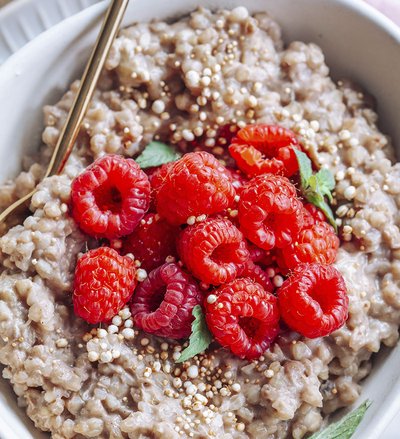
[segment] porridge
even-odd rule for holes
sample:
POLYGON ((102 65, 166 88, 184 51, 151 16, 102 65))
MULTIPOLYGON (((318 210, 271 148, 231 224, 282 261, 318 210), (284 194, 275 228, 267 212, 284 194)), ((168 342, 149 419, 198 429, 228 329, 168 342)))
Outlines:
MULTIPOLYGON (((391 347, 397 343, 400 318, 400 238, 398 211, 400 188, 400 171, 389 139, 379 131, 371 99, 349 81, 332 82, 320 47, 295 41, 284 47, 278 25, 265 13, 252 16, 241 6, 231 11, 212 12, 202 9, 175 23, 138 24, 121 31, 111 50, 104 73, 83 124, 75 149, 62 174, 45 179, 32 199, 30 216, 0 237, 0 362, 4 364, 3 376, 10 381, 21 405, 39 429, 50 432, 53 438, 267 438, 301 438, 320 429, 329 414, 358 400, 361 382, 371 371, 371 357, 383 345, 391 347), (340 272, 345 281, 349 303, 347 323, 326 337, 307 338, 283 328, 275 342, 258 358, 243 359, 214 342, 208 350, 180 363, 179 357, 188 344, 139 330, 134 309, 117 302, 106 324, 90 325, 73 312, 74 268, 99 249, 99 241, 86 234, 82 221, 79 228, 71 215, 71 185, 87 173, 91 162, 121 155, 134 158, 149 142, 160 141, 173 145, 182 152, 207 150, 229 167, 235 164, 226 149, 236 131, 259 124, 276 125, 292 131, 316 166, 333 172, 336 184, 332 203, 341 242, 334 265, 328 269, 340 272)), ((43 173, 77 89, 76 82, 55 106, 46 106, 43 145, 37 156, 24 159, 24 173, 0 187, 1 209, 34 188, 43 173)), ((207 311, 216 299, 209 287, 216 279, 199 282, 187 279, 178 262, 172 243, 157 264, 173 268, 178 283, 183 282, 193 305, 201 303, 197 291, 207 294, 207 311)), ((124 285, 140 284, 141 293, 153 281, 151 269, 134 260, 136 279, 124 278, 124 285)), ((281 288, 287 272, 279 271, 275 263, 263 268, 259 282, 281 288)), ((197 279, 203 277, 197 259, 185 255, 185 245, 178 252, 197 279)), ((187 217, 186 235, 191 227, 208 227, 208 218, 187 217)), ((97 236, 119 251, 126 243, 97 232, 97 236)), ((226 217, 214 220, 236 225, 238 210, 229 208, 226 217)), ((134 254, 140 261, 140 254, 139 235, 134 254)), ((139 327, 152 329, 144 317, 139 327)), ((168 238, 175 233, 171 223, 168 238)), ((141 205, 143 215, 150 206, 141 205)), ((196 238, 185 236, 185 244, 196 238)), ((176 212, 186 208, 177 204, 176 212)), ((165 191, 165 200, 173 196, 165 191)))

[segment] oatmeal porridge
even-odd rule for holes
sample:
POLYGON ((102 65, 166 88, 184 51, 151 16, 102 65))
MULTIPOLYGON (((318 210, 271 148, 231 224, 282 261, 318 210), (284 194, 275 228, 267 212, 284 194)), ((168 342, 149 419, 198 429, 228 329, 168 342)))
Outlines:
MULTIPOLYGON (((11 382, 19 402, 39 429, 50 432, 54 439, 85 438, 301 438, 320 429, 330 413, 356 402, 362 381, 371 371, 371 356, 383 346, 396 345, 400 320, 400 237, 398 211, 400 200, 400 172, 390 140, 379 131, 372 99, 350 81, 332 81, 319 46, 294 41, 284 46, 278 24, 266 13, 250 15, 243 6, 229 11, 212 12, 203 8, 174 23, 137 24, 122 30, 115 41, 74 150, 62 174, 45 179, 32 199, 30 216, 0 237, 0 362, 5 365, 2 376, 11 382), (341 242, 334 265, 328 268, 343 275, 348 297, 348 319, 344 325, 325 337, 307 338, 285 328, 264 353, 249 361, 214 343, 206 351, 179 363, 179 357, 188 344, 139 330, 133 308, 119 304, 107 323, 90 325, 74 313, 73 299, 75 268, 100 243, 79 228, 71 213, 71 186, 93 161, 115 156, 135 157, 152 141, 165 142, 183 153, 201 150, 210 152, 229 168, 235 164, 226 149, 236 131, 259 123, 293 132, 317 168, 329 169, 336 179, 332 205, 341 242)), ((0 190, 1 209, 33 189, 40 180, 78 88, 76 81, 57 104, 44 107, 43 145, 36 156, 24 159, 24 171, 13 181, 4 182, 0 190)), ((172 248, 162 259, 180 282, 190 282, 192 305, 200 302, 195 294, 217 283, 188 280, 172 248)), ((136 280, 125 278, 125 284, 140 284, 141 292, 152 279, 149 268, 134 260, 136 280)), ((261 280, 273 288, 281 288, 286 274, 271 266, 264 268, 261 280)), ((185 255, 185 247, 178 252, 195 277, 200 279, 198 261, 185 255)), ((189 216, 184 234, 192 227, 209 227, 208 218, 189 216)), ((229 209, 226 217, 214 221, 236 223, 237 209, 229 209)), ((115 250, 124 245, 119 239, 109 241, 115 250)), ((215 300, 212 291, 206 301, 211 306, 215 300)), ((185 244, 196 238, 185 235, 185 244)))

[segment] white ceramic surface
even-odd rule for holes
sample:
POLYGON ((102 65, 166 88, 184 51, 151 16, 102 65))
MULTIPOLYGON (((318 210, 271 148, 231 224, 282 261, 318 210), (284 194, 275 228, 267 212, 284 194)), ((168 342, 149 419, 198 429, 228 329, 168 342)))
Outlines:
MULTIPOLYGON (((252 11, 267 10, 283 25, 285 40, 300 39, 306 41, 314 41, 322 47, 335 77, 347 76, 356 80, 368 88, 377 98, 382 127, 393 136, 400 152, 400 125, 397 121, 400 110, 400 89, 398 82, 400 67, 400 30, 382 15, 358 0, 217 0, 152 0, 150 8, 144 0, 131 2, 125 18, 125 25, 137 20, 148 20, 154 18, 173 18, 188 12, 198 5, 228 7, 245 4, 252 11)), ((106 5, 101 2, 54 27, 28 44, 9 59, 0 69, 0 119, 2 123, 0 139, 0 174, 2 180, 15 174, 19 167, 19 161, 23 151, 34 150, 39 145, 42 126, 41 106, 45 103, 56 102, 69 82, 79 74, 94 40, 100 16, 106 5)), ((377 439, 391 419, 400 408, 400 347, 380 353, 372 373, 365 383, 361 400, 368 398, 374 402, 356 435, 357 439, 377 439)), ((0 435, 5 439, 27 439, 44 437, 30 427, 21 411, 16 408, 13 395, 3 381, 0 388, 0 435)))
POLYGON ((44 31, 65 19, 100 1, 101 0, 15 0, 0 9, 0 64, 4 62, 8 57, 35 37, 44 31))

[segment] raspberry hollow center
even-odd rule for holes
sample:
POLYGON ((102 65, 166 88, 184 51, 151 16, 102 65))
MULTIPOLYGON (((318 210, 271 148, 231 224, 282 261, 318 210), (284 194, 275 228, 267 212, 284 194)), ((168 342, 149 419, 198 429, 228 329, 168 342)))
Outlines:
POLYGON ((239 249, 237 243, 229 243, 227 244, 221 244, 215 248, 211 255, 211 260, 220 265, 233 262, 242 262, 243 258, 241 256, 238 251, 239 249))
POLYGON ((161 304, 164 300, 165 295, 167 291, 167 286, 165 285, 153 293, 154 294, 151 298, 151 300, 149 303, 149 312, 154 312, 159 308, 161 304))
POLYGON ((315 285, 308 293, 311 299, 314 300, 324 314, 330 314, 333 309, 335 308, 336 304, 336 295, 329 294, 332 291, 336 291, 337 285, 333 282, 326 282, 322 289, 321 286, 315 285))
POLYGON ((98 187, 94 190, 94 194, 95 200, 100 210, 104 212, 118 213, 121 209, 122 201, 122 195, 120 191, 116 186, 106 182, 106 183, 98 187))
POLYGON ((261 322, 257 319, 253 317, 240 317, 239 320, 239 326, 242 328, 248 338, 249 336, 250 340, 255 338, 261 322))

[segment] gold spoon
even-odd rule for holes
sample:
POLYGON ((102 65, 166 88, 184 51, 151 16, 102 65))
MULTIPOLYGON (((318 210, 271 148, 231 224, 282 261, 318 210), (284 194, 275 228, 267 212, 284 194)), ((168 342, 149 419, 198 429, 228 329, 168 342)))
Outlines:
MULTIPOLYGON (((130 0, 111 0, 109 8, 107 10, 101 29, 82 77, 79 88, 62 130, 43 178, 60 173, 63 169, 71 153, 80 129, 81 124, 85 115, 92 97, 100 75, 113 41, 116 35, 128 4, 130 0)), ((21 208, 26 208, 26 204, 32 197, 35 193, 37 189, 35 189, 12 204, 0 214, 0 224, 8 218, 21 210, 21 208)))

